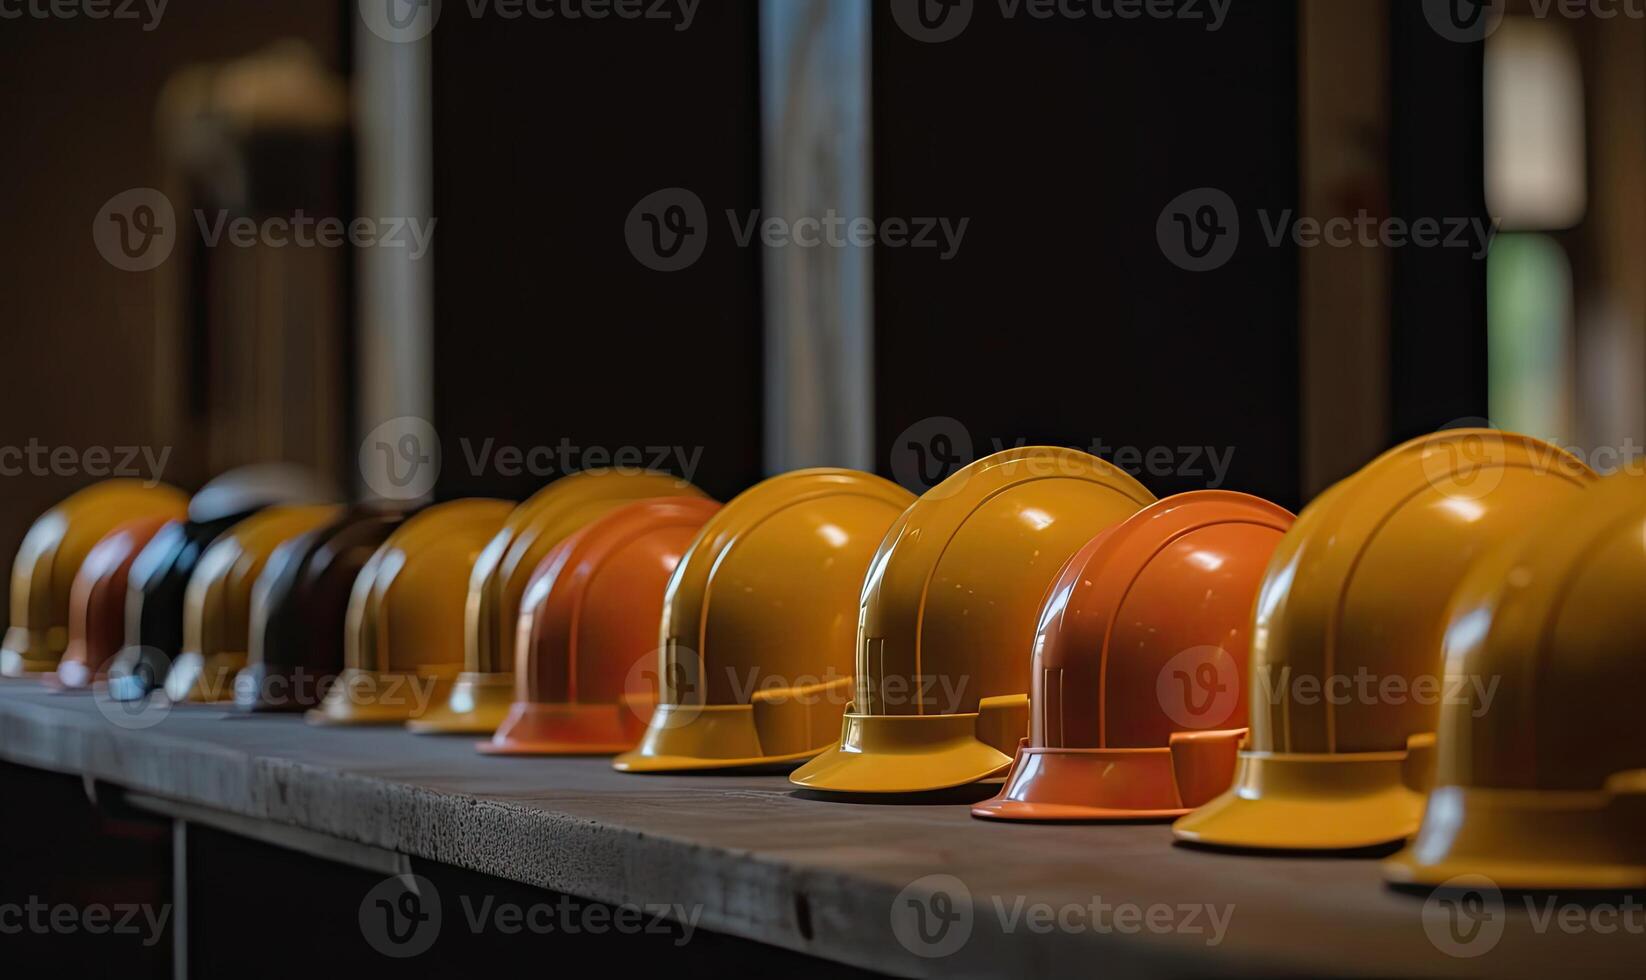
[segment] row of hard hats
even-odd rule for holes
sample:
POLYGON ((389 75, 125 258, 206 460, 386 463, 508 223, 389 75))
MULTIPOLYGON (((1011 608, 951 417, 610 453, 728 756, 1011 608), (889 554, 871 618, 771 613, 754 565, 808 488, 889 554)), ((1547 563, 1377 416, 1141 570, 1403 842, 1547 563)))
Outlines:
POLYGON ((521 505, 466 499, 407 513, 276 505, 207 532, 197 516, 153 529, 183 506, 177 493, 106 484, 84 491, 41 519, 17 559, 6 669, 46 669, 69 646, 57 676, 70 686, 94 676, 114 643, 94 626, 99 593, 127 592, 126 651, 115 658, 108 689, 143 688, 142 651, 170 655, 155 606, 181 610, 182 634, 166 688, 176 698, 236 697, 249 708, 308 706, 295 680, 342 671, 309 718, 318 723, 407 723, 414 731, 491 734, 482 752, 608 754, 631 773, 794 766, 793 783, 827 794, 920 793, 1006 776, 998 795, 972 812, 996 820, 1174 819, 1179 838, 1211 846, 1328 851, 1417 840, 1389 864, 1394 879, 1432 883, 1471 870, 1511 887, 1646 884, 1646 851, 1632 832, 1646 809, 1646 761, 1622 723, 1646 684, 1631 647, 1632 589, 1646 570, 1646 486, 1630 476, 1602 480, 1557 447, 1490 430, 1449 430, 1393 449, 1323 495, 1298 517, 1255 497, 1213 489, 1158 500, 1123 471, 1083 452, 1018 448, 972 463, 917 499, 889 482, 854 470, 810 469, 769 479, 721 506, 666 475, 596 471, 563 478, 521 505))

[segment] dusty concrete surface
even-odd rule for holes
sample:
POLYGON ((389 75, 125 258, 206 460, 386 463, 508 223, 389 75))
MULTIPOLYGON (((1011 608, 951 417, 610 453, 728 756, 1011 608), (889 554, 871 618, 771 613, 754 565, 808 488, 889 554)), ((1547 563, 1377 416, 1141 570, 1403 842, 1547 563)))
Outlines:
POLYGON ((475 753, 471 740, 414 736, 396 729, 317 729, 293 717, 249 716, 202 706, 177 706, 151 727, 136 729, 122 709, 85 694, 54 694, 29 681, 0 681, 0 759, 46 769, 81 774, 148 794, 293 826, 614 904, 678 903, 701 908, 701 927, 895 974, 931 976, 1546 976, 1570 970, 1637 974, 1646 941, 1640 933, 1545 928, 1512 896, 1499 941, 1477 940, 1466 959, 1442 952, 1429 936, 1448 932, 1445 910, 1436 910, 1425 930, 1424 900, 1385 889, 1374 860, 1282 859, 1207 853, 1174 846, 1166 826, 1007 826, 972 819, 965 804, 838 803, 796 794, 782 776, 637 776, 615 773, 603 759, 493 758, 475 753), (930 874, 959 880, 927 883, 948 893, 953 903, 933 905, 928 887, 904 888, 930 874), (944 933, 936 914, 960 915, 944 933))

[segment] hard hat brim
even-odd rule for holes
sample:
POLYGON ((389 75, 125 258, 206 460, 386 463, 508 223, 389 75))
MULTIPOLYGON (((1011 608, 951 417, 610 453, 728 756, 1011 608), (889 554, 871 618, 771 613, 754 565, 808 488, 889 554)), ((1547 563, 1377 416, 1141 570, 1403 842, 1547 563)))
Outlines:
POLYGON ((1395 885, 1443 886, 1452 879, 1465 875, 1484 876, 1501 889, 1626 891, 1646 888, 1646 846, 1640 843, 1639 828, 1646 819, 1646 794, 1596 791, 1507 790, 1452 786, 1437 788, 1431 795, 1424 825, 1408 847, 1382 863, 1386 880, 1395 885))
POLYGON ((823 752, 823 747, 785 754, 764 754, 761 727, 754 704, 725 704, 703 705, 658 704, 637 746, 613 759, 613 768, 622 772, 643 773, 790 768, 823 752))
POLYGON ((107 673, 107 695, 111 701, 122 702, 143 700, 155 691, 162 689, 170 664, 164 654, 152 648, 139 646, 124 647, 109 663, 107 673))
POLYGON ((1193 844, 1227 848, 1287 851, 1324 851, 1357 850, 1395 843, 1416 834, 1423 812, 1426 795, 1406 785, 1400 778, 1408 755, 1404 752, 1321 755, 1290 755, 1242 752, 1234 785, 1227 792, 1180 819, 1172 827, 1175 838, 1193 844))
POLYGON ((12 626, 6 633, 4 647, 0 649, 0 676, 13 677, 33 676, 54 671, 60 662, 62 650, 52 650, 48 644, 37 642, 30 631, 22 627, 12 626))
POLYGON ((406 721, 406 728, 412 733, 422 735, 490 735, 498 729, 507 717, 512 705, 513 691, 513 674, 482 674, 465 672, 457 677, 446 700, 419 717, 406 721))
POLYGON ((245 664, 245 656, 241 654, 221 653, 206 657, 191 651, 183 654, 175 661, 163 685, 167 695, 174 703, 215 703, 232 701, 235 677, 245 664))
POLYGON ((617 771, 640 774, 648 773, 693 772, 736 769, 747 770, 788 769, 815 756, 812 752, 800 753, 784 756, 761 756, 737 758, 716 758, 645 754, 636 749, 615 756, 611 763, 617 771))
POLYGON ((1184 808, 1147 810, 1105 808, 1059 803, 1003 800, 997 798, 972 806, 971 813, 975 817, 1006 822, 1114 822, 1137 821, 1168 821, 1192 812, 1184 808))
POLYGON ((978 818, 1011 821, 1131 821, 1172 819, 1186 815, 1193 808, 1183 805, 1177 789, 1172 754, 1170 747, 1101 749, 1030 747, 1021 747, 999 796, 973 806, 971 813, 978 818))
MULTIPOLYGON (((303 669, 294 666, 273 664, 266 662, 250 663, 235 677, 234 698, 237 707, 245 711, 257 713, 293 713, 317 707, 314 696, 302 690, 303 669), (275 694, 277 687, 290 693, 275 694)), ((324 675, 316 676, 317 681, 325 680, 324 675)))
POLYGON ((636 746, 652 711, 652 703, 648 701, 643 710, 619 703, 603 704, 516 702, 490 741, 477 743, 476 749, 485 755, 556 755, 607 756, 627 752, 636 746))
POLYGON ((396 695, 392 700, 359 697, 351 693, 360 690, 385 692, 403 690, 406 684, 426 680, 434 682, 424 705, 444 703, 454 681, 451 677, 397 673, 383 673, 346 667, 318 707, 305 712, 305 720, 310 724, 350 726, 400 725, 422 714, 414 699, 396 695))
POLYGON ((840 740, 790 776, 790 782, 809 789, 850 794, 905 794, 951 789, 1002 774, 1011 766, 1012 757, 976 737, 980 713, 921 715, 870 715, 847 713, 843 718, 840 740))

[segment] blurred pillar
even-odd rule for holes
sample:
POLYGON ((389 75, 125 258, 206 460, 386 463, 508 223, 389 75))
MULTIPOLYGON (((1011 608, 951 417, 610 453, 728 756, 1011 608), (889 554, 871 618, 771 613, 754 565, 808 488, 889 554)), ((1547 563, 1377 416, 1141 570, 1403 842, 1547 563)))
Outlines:
POLYGON ((761 110, 763 134, 763 220, 782 219, 790 230, 779 245, 764 248, 766 368, 765 466, 770 473, 819 464, 873 469, 872 342, 872 248, 852 243, 851 222, 871 217, 870 124, 870 9, 868 0, 763 0, 761 8, 761 110), (818 222, 815 228, 794 223, 802 218, 818 222))
MULTIPOLYGON (((1587 104, 1591 205, 1574 243, 1578 318, 1576 385, 1579 443, 1584 446, 1640 449, 1639 440, 1646 436, 1646 277, 1640 274, 1646 262, 1646 187, 1639 178, 1646 172, 1646 30, 1646 20, 1620 17, 1586 22, 1587 104)), ((1609 459, 1597 454, 1596 460, 1605 466, 1609 459)))
MULTIPOLYGON (((1299 249, 1304 500, 1360 467, 1388 446, 1389 250, 1357 245, 1343 248, 1319 247, 1299 249)), ((1354 217, 1361 209, 1380 219, 1388 215, 1389 9, 1384 0, 1344 4, 1341 0, 1305 0, 1299 5, 1300 53, 1299 61, 1301 214, 1324 221, 1336 217, 1354 217)))
MULTIPOLYGON (((362 217, 427 222, 434 220, 432 182, 432 81, 430 33, 440 9, 437 4, 411 5, 415 13, 410 23, 394 20, 396 6, 387 0, 381 5, 357 4, 355 88, 359 165, 359 206, 362 217)), ((410 248, 370 247, 358 250, 359 314, 358 437, 391 420, 408 417, 432 422, 432 350, 433 252, 417 257, 410 248)), ((369 496, 373 488, 398 485, 393 457, 361 452, 356 486, 369 496), (367 466, 383 466, 383 474, 364 472, 367 466)), ((397 434, 418 436, 428 427, 404 423, 397 434)))

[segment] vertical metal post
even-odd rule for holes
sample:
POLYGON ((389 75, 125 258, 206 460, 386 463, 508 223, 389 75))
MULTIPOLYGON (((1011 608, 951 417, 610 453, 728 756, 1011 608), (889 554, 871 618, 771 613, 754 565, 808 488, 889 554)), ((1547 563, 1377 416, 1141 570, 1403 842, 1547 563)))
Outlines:
POLYGON ((172 933, 172 974, 176 980, 187 980, 189 973, 188 845, 188 825, 185 820, 175 819, 172 823, 172 908, 170 918, 172 933))
MULTIPOLYGON (((1304 500, 1360 467, 1388 446, 1389 261, 1386 248, 1300 248, 1300 322, 1304 500)), ((1299 6, 1300 36, 1299 68, 1301 213, 1324 220, 1340 215, 1352 202, 1387 199, 1389 11, 1385 0, 1355 4, 1308 0, 1299 6)))
POLYGON ((770 473, 819 464, 873 469, 872 248, 851 242, 850 222, 871 217, 870 0, 761 0, 760 41, 764 220, 783 219, 791 230, 782 244, 764 249, 766 364, 765 464, 770 473))
MULTIPOLYGON (((375 6, 356 5, 356 102, 361 216, 430 222, 433 218, 432 157, 432 32, 440 6, 426 3, 410 26, 383 18, 375 6)), ((359 416, 362 434, 391 419, 409 416, 429 421, 432 414, 433 255, 415 256, 410 248, 368 248, 359 251, 359 416)), ((361 474, 366 490, 392 485, 391 474, 361 474)), ((393 466, 393 460, 378 457, 370 465, 393 466)))

